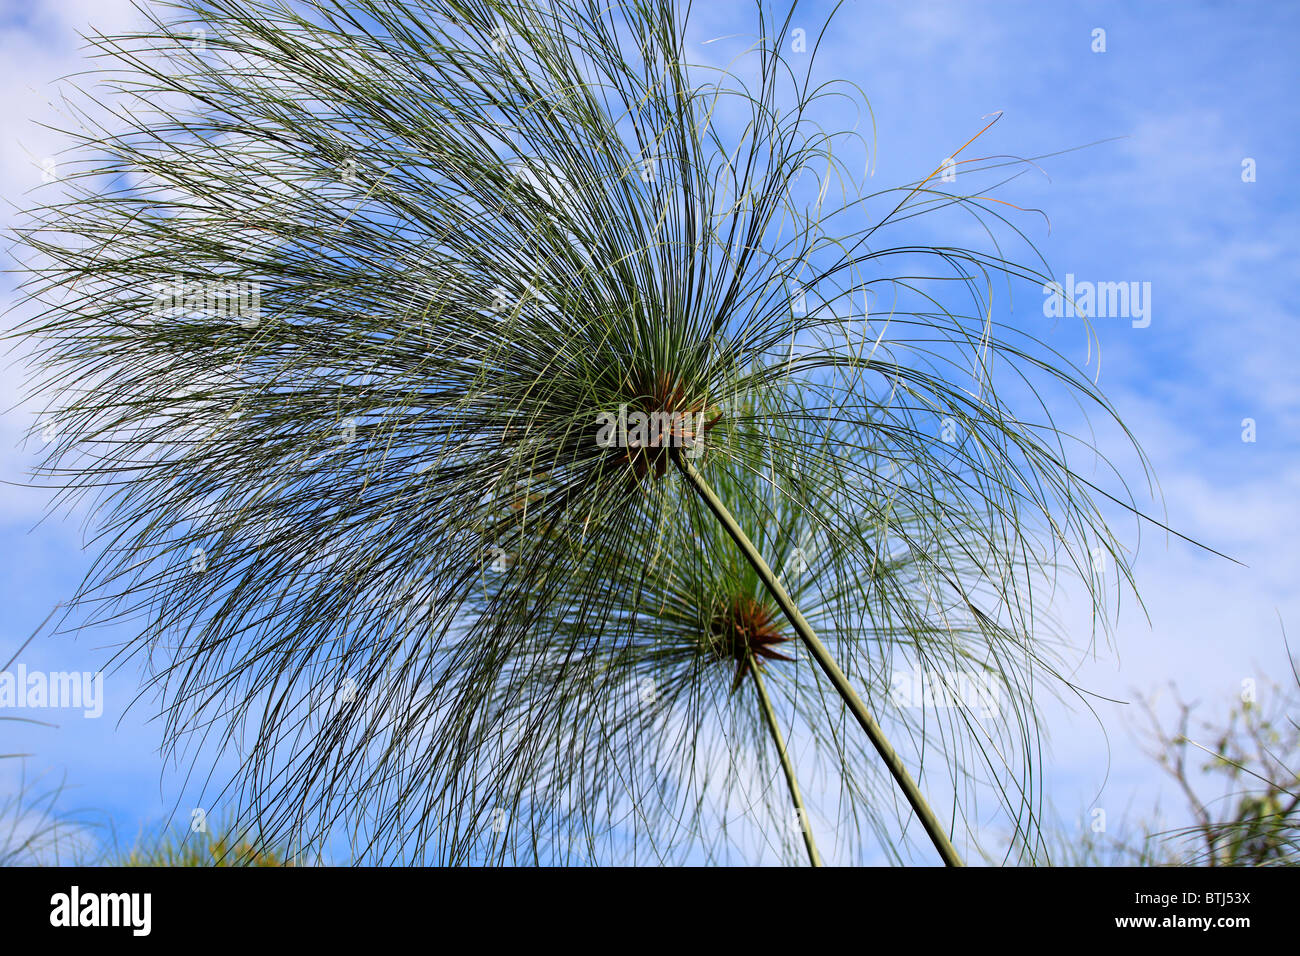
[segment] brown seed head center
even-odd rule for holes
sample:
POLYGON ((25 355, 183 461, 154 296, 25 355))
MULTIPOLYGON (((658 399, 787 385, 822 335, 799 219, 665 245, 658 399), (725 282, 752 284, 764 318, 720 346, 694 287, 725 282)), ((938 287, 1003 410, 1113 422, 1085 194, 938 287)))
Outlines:
POLYGON ((748 672, 751 660, 793 660, 774 648, 790 639, 780 633, 779 625, 769 607, 751 596, 740 595, 721 602, 716 607, 709 624, 710 647, 718 660, 737 663, 733 691, 739 686, 748 672))

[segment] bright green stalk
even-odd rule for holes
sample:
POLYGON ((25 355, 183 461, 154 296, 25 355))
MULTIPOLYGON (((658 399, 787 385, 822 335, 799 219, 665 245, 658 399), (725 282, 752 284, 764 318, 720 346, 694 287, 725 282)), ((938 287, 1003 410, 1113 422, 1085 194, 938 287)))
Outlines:
POLYGON ((700 473, 679 454, 674 453, 673 458, 686 480, 700 496, 754 568, 760 579, 777 602, 804 644, 835 687, 839 695, 864 730, 920 820, 947 867, 964 865, 944 830, 879 725, 862 702, 843 673, 796 606, 758 550, 700 473))
POLYGON ((775 714, 766 691, 758 664, 751 652, 749 666, 759 699, 760 707, 771 735, 781 762, 794 807, 800 816, 800 827, 812 867, 819 867, 823 865, 811 831, 810 820, 805 807, 792 763, 789 758, 783 737, 776 722, 775 714))

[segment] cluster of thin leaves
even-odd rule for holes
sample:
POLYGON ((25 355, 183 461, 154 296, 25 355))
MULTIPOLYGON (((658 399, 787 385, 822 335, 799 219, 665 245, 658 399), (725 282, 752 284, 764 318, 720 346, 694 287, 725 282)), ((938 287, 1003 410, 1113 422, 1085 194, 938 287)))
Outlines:
MULTIPOLYGON (((842 125, 847 103, 869 116, 859 90, 813 79, 813 54, 794 64, 781 48, 795 14, 755 5, 756 38, 730 67, 692 61, 688 8, 673 2, 364 0, 281 3, 196 0, 152 13, 148 29, 94 42, 106 65, 90 105, 79 109, 58 192, 21 232, 36 314, 20 326, 53 437, 37 479, 91 513, 96 564, 75 598, 80 624, 134 621, 139 633, 119 658, 147 660, 176 754, 237 750, 243 771, 230 785, 241 816, 269 837, 350 829, 356 858, 672 859, 688 846, 720 860, 747 844, 713 829, 736 819, 728 805, 780 807, 781 799, 735 769, 737 760, 768 761, 752 699, 700 646, 700 612, 719 588, 752 590, 755 582, 672 475, 664 449, 606 448, 596 441, 595 415, 628 408, 708 418, 706 474, 720 481, 777 568, 806 533, 824 556, 795 591, 851 676, 878 702, 898 661, 994 671, 1009 689, 1016 719, 992 732, 966 707, 897 715, 922 753, 932 739, 952 783, 954 820, 975 780, 996 789, 1020 831, 1035 827, 1033 692, 1042 676, 1045 595, 1059 571, 1078 574, 1106 620, 1096 553, 1128 581, 1128 555, 1101 516, 1111 497, 1071 464, 1105 465, 1086 440, 1058 428, 1049 407, 1063 395, 1107 417, 1114 412, 1086 375, 1033 336, 993 320, 994 284, 1047 279, 1005 257, 996 236, 1025 241, 997 199, 940 189, 934 174, 900 188, 864 192, 867 139, 842 125), (988 232, 990 252, 914 243, 903 225, 921 215, 970 217, 988 232), (625 685, 649 676, 657 688, 650 715, 625 685)), ((864 827, 885 839, 884 802, 866 754, 804 661, 769 668, 793 745, 835 779, 821 812, 855 857, 864 827)), ((1013 160, 964 160, 961 181, 995 180, 1013 160)))
MULTIPOLYGON (((687 486, 676 482, 659 488, 638 535, 645 561, 606 567, 598 590, 552 605, 552 615, 536 623, 529 653, 512 661, 484 721, 500 742, 480 750, 480 792, 496 794, 499 807, 545 808, 545 845, 560 859, 618 859, 632 842, 650 859, 725 861, 799 857, 798 829, 756 697, 745 679, 750 665, 719 644, 718 622, 739 600, 763 607, 766 620, 779 620, 779 611, 754 570, 687 486), (582 599, 603 610, 599 640, 592 636, 582 599)), ((906 512, 911 503, 886 502, 855 515, 847 501, 832 524, 806 505, 803 487, 836 487, 831 464, 810 448, 788 483, 766 476, 768 438, 741 423, 718 437, 705 467, 712 483, 781 574, 788 592, 873 706, 901 731, 923 764, 927 746, 936 746, 954 792, 984 779, 1013 794, 1006 809, 1025 834, 1034 830, 1031 755, 1036 742, 1029 669, 1051 669, 1050 633, 1026 653, 1018 635, 997 625, 978 611, 980 565, 956 546, 961 532, 934 541, 933 514, 906 512), (983 696, 952 685, 928 706, 912 697, 909 681, 917 673, 937 678, 984 674, 983 696)), ((798 765, 816 835, 836 860, 866 860, 882 845, 896 860, 899 806, 873 751, 810 660, 757 660, 798 765)), ((508 860, 536 855, 536 841, 504 828, 494 831, 456 805, 429 814, 441 839, 479 840, 478 855, 508 860)), ((798 653, 783 642, 777 652, 798 653)))

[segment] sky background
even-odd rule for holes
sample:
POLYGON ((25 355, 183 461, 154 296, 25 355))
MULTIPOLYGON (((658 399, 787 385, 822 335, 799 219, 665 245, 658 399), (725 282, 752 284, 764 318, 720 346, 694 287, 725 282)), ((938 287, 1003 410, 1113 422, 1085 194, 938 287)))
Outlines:
MULTIPOLYGON (((1300 529, 1300 355, 1294 313, 1300 279, 1295 158, 1300 149, 1294 50, 1300 49, 1300 4, 864 2, 845 3, 819 57, 819 75, 853 80, 869 96, 877 126, 876 181, 883 186, 919 180, 1002 110, 1002 120, 980 141, 978 154, 1037 156, 1105 140, 1111 141, 1045 160, 998 195, 1049 216, 1018 219, 1059 277, 1152 283, 1151 325, 1134 329, 1128 319, 1096 319, 1103 388, 1151 458, 1170 525, 1241 562, 1241 567, 1146 528, 1135 563, 1147 614, 1125 599, 1111 645, 1089 646, 1085 611, 1063 594, 1057 610, 1077 645, 1075 682, 1098 696, 1128 702, 1173 684, 1210 717, 1222 717, 1239 696, 1243 680, 1288 679, 1281 621, 1295 634, 1300 613, 1296 536, 1300 529), (1255 160, 1256 182, 1241 181, 1245 158, 1255 160), (1241 440, 1246 417, 1256 422, 1256 442, 1241 440), (1105 29, 1106 52, 1092 51, 1096 28, 1105 29)), ((20 772, 66 782, 68 807, 93 807, 111 821, 124 841, 194 803, 158 755, 160 732, 147 701, 128 711, 137 675, 109 676, 104 716, 94 721, 67 710, 39 714, 57 728, 0 722, 0 753, 32 753, 26 761, 0 761, 0 794, 14 791, 20 772)), ((77 34, 92 25, 108 33, 135 20, 122 0, 1 1, 0 6, 0 163, 7 225, 57 139, 32 121, 55 122, 51 81, 84 68, 77 34)), ((1149 817, 1158 804, 1171 824, 1183 821, 1172 784, 1140 750, 1133 704, 1097 700, 1095 713, 1051 705, 1044 715, 1052 749, 1044 765, 1047 796, 1067 828, 1100 806, 1115 829, 1124 813, 1149 817)), ((42 493, 8 484, 0 486, 0 663, 4 662, 78 582, 87 565, 79 516, 48 518, 42 493)), ((21 371, 7 365, 0 386, 0 478, 16 483, 34 462, 36 445, 21 446, 34 412, 21 404, 21 371)), ((39 638, 20 657, 30 670, 99 670, 120 632, 39 638)), ((694 42, 755 29, 749 3, 697 3, 694 42)), ((1088 345, 1076 322, 1043 320, 1040 299, 1016 302, 1018 322, 1041 322, 1051 345, 1084 363, 1088 345)), ((809 2, 792 21, 814 35, 828 6, 809 2)), ((1122 452, 1115 435, 1102 431, 1102 451, 1122 452)), ((4 276, 5 304, 15 300, 13 275, 4 276)))

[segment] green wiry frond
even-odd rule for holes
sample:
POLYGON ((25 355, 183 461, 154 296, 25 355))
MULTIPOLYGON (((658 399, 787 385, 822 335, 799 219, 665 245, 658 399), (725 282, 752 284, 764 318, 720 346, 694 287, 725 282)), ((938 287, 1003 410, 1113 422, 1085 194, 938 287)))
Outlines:
MULTIPOLYGON (((1031 335, 994 320, 994 289, 1046 278, 1002 249, 1024 239, 993 198, 949 191, 927 170, 912 184, 867 194, 860 185, 871 146, 855 129, 870 110, 853 87, 822 83, 781 51, 792 13, 755 5, 753 45, 729 68, 698 62, 684 6, 672 2, 325 0, 295 4, 191 0, 137 34, 96 41, 107 65, 48 202, 22 232, 36 314, 21 327, 54 436, 38 480, 91 509, 97 563, 76 597, 86 622, 138 621, 138 638, 122 652, 149 660, 171 741, 179 750, 238 749, 240 804, 271 840, 307 819, 351 821, 379 859, 430 848, 456 857, 471 824, 436 815, 448 795, 484 807, 493 695, 521 679, 539 700, 565 701, 555 662, 591 669, 624 646, 608 589, 645 565, 667 501, 683 510, 665 446, 611 447, 600 440, 600 415, 625 409, 683 419, 675 438, 750 473, 737 488, 795 509, 836 562, 798 597, 823 607, 844 668, 874 696, 890 669, 881 642, 920 662, 961 658, 995 670, 1026 700, 1045 604, 1041 587, 1058 568, 1080 574, 1102 616, 1105 598, 1090 555, 1106 554, 1124 581, 1128 558, 1103 519, 1090 446, 1055 425, 1061 395, 1108 417, 1112 410, 1087 377, 1031 335), (983 250, 919 244, 907 229, 920 216, 973 218, 990 237, 983 250), (959 640, 928 604, 951 611, 986 644, 959 640), (404 829, 368 830, 367 809, 404 829), (409 637, 415 616, 429 625, 416 649, 409 637)), ((835 702, 813 690, 789 703, 825 711, 818 735, 842 770, 857 761, 835 702)), ((725 541, 715 535, 698 551, 679 539, 673 597, 707 598, 691 569, 717 560, 725 541)), ((992 748, 940 755, 946 766, 984 765, 996 779, 1013 760, 992 748)), ((866 820, 866 784, 845 773, 850 820, 866 820)), ((992 781, 1016 807, 1030 790, 1023 770, 992 781)), ((998 183, 1003 161, 963 166, 963 182, 998 183)), ((701 663, 691 699, 718 696, 733 677, 705 677, 701 663)), ((705 745, 693 731, 672 737, 679 766, 705 745)), ((568 713, 539 703, 527 733, 568 713)), ((1001 731, 1028 748, 1033 735, 1020 722, 1001 731)), ((790 542, 763 537, 775 563, 790 542)))
MULTIPOLYGON (((871 749, 795 642, 757 575, 687 488, 675 483, 656 490, 650 507, 626 516, 639 535, 636 561, 603 562, 598 574, 577 573, 584 587, 533 620, 529 649, 503 666, 481 724, 485 738, 468 792, 482 795, 475 811, 460 799, 431 815, 450 850, 506 859, 620 860, 632 845, 647 859, 735 861, 774 852, 798 859, 798 834, 757 700, 747 680, 750 658, 739 654, 733 627, 742 616, 764 633, 750 643, 802 769, 819 843, 838 848, 841 861, 864 859, 877 844, 898 850, 900 811, 871 749), (587 601, 603 615, 598 633, 590 625, 587 601)), ((829 505, 834 484, 812 458, 788 486, 770 485, 753 460, 742 465, 720 455, 705 469, 719 494, 732 502, 811 623, 877 710, 889 715, 922 754, 937 747, 961 813, 974 812, 974 792, 991 780, 1026 833, 1036 831, 1038 800, 1031 770, 1038 738, 1030 687, 1036 668, 1051 673, 1052 643, 1001 628, 981 609, 980 567, 963 555, 963 529, 934 526, 932 513, 909 513, 906 505, 852 514, 844 508, 830 527, 809 504, 829 505), (984 676, 978 696, 954 685, 947 700, 919 700, 893 693, 915 674, 984 676)))

